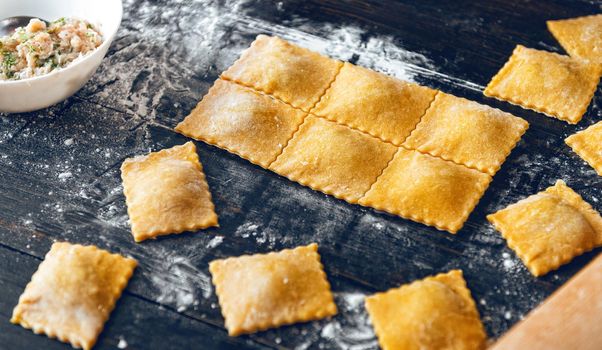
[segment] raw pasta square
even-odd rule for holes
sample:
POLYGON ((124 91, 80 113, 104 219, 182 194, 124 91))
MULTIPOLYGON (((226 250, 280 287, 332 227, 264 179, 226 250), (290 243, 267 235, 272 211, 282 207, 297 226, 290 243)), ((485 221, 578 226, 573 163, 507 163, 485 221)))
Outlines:
POLYGON ((411 150, 400 148, 389 165, 367 193, 359 200, 359 204, 381 210, 453 233, 457 232, 462 226, 490 183, 492 176, 473 169, 411 150))
POLYGON ((61 341, 70 343, 75 348, 92 349, 104 325, 132 274, 137 264, 135 260, 105 251, 93 246, 82 246, 62 242, 53 244, 50 250, 20 297, 19 302, 13 311, 11 322, 32 330, 37 334, 43 333, 51 338, 57 338, 61 341))
POLYGON ((505 159, 527 129, 529 124, 525 120, 493 108, 447 94, 439 92, 419 124, 406 141, 404 145, 410 148, 467 166, 487 173, 492 176, 497 172, 505 159))
POLYGON ((196 230, 218 225, 217 219, 206 180, 193 143, 188 141, 186 144, 155 152, 142 156, 126 159, 121 168, 124 191, 134 239, 138 242, 161 235, 196 230))
POLYGON ((318 117, 310 116, 300 128, 283 152, 269 168, 275 172, 301 184, 345 200, 355 204, 364 194, 393 157, 397 147, 348 127, 318 117))
POLYGON ((587 109, 596 89, 602 70, 602 65, 583 61, 554 53, 531 49, 518 45, 509 60, 488 85, 484 92, 486 96, 493 97, 534 110, 573 124, 578 123, 587 109))
POLYGON ((296 107, 309 111, 317 102, 334 79, 340 68, 342 63, 306 49, 299 47, 277 37, 271 37, 263 35, 259 35, 249 48, 242 55, 221 77, 272 95, 296 107))
POLYGON ((314 243, 309 245, 267 254, 259 254, 212 261, 209 265, 227 330, 231 336, 255 332, 284 325, 320 319, 335 315, 337 309, 317 251, 318 246, 314 243))
POLYGON ((577 133, 572 135, 565 139, 566 144, 570 146, 577 154, 593 167, 600 176, 602 176, 602 121, 601 121, 577 133))
POLYGON ((476 306, 460 270, 454 270, 416 281, 388 291, 367 297, 365 303, 382 350, 408 349, 481 349, 485 348, 486 334, 478 313, 476 306))
POLYGON ((434 98, 436 91, 419 85, 399 80, 368 69, 345 63, 331 87, 316 106, 312 113, 325 117, 336 122, 348 125, 399 146, 416 126, 434 98))
POLYGON ((305 113, 269 96, 257 93, 253 90, 228 81, 217 80, 208 93, 187 118, 176 127, 176 131, 193 138, 223 148, 265 168, 274 161, 302 122, 306 114, 305 113))
POLYGON ((486 217, 507 241, 508 246, 515 251, 533 275, 540 276, 567 263, 575 257, 598 246, 602 245, 602 219, 596 211, 575 192, 566 185, 562 180, 558 180, 554 186, 511 205, 504 209, 486 217))
POLYGON ((602 63, 602 14, 594 15, 562 20, 547 21, 547 25, 549 30, 567 52, 572 57, 590 60, 594 62, 602 63))

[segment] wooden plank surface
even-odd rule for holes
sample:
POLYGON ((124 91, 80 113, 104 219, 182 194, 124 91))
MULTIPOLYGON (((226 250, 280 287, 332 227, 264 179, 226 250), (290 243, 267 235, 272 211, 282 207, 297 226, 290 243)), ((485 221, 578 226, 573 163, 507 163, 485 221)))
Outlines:
POLYGON ((0 116, 0 256, 2 260, 0 302, 0 349, 69 348, 8 323, 9 314, 38 263, 55 239, 93 245, 135 257, 141 264, 105 329, 97 349, 114 348, 121 338, 132 348, 334 348, 375 349, 376 342, 362 305, 362 296, 453 268, 463 268, 490 337, 498 337, 592 259, 599 249, 541 278, 532 277, 494 229, 485 221, 485 215, 547 187, 561 177, 597 209, 602 210, 602 179, 563 143, 564 137, 602 119, 600 88, 582 123, 574 126, 482 96, 482 90, 518 43, 535 48, 563 52, 545 28, 545 20, 602 12, 601 1, 452 1, 387 2, 365 1, 162 1, 126 0, 125 17, 117 37, 98 73, 74 97, 54 107, 33 113, 0 116), (222 227, 135 244, 130 234, 119 175, 119 166, 126 157, 183 143, 188 140, 171 129, 193 108, 221 71, 228 67, 259 33, 275 34, 310 49, 499 108, 529 120, 531 127, 503 166, 465 226, 455 237, 419 224, 340 201, 291 182, 215 147, 197 143, 222 227), (341 312, 334 319, 287 327, 233 339, 227 337, 206 264, 216 258, 275 250, 316 241, 341 312))

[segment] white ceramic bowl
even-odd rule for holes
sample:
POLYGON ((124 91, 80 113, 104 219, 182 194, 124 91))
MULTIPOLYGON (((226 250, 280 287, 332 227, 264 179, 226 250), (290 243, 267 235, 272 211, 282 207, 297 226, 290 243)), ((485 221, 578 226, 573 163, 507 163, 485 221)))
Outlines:
POLYGON ((58 69, 46 75, 17 81, 0 81, 0 112, 12 113, 32 111, 44 108, 57 103, 71 96, 85 84, 95 72, 105 55, 119 27, 122 16, 122 0, 0 0, 0 19, 21 15, 39 17, 51 22, 61 17, 75 17, 87 20, 91 23, 98 26, 103 36, 103 43, 95 50, 84 57, 68 65, 64 68, 58 69))

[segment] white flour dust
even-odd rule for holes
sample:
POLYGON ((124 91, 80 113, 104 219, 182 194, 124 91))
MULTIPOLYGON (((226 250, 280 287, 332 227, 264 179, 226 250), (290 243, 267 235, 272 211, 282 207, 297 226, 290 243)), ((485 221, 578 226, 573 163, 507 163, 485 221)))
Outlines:
POLYGON ((329 346, 339 349, 358 350, 364 350, 377 348, 377 342, 367 314, 364 307, 365 294, 354 292, 352 293, 335 293, 336 302, 339 309, 339 315, 334 318, 322 328, 320 336, 328 342, 329 346))

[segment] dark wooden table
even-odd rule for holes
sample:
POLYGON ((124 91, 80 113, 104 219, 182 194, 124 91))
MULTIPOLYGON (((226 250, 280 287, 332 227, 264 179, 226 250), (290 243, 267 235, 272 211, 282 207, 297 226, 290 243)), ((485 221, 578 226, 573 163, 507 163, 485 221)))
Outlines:
POLYGON ((507 59, 515 45, 563 52, 545 27, 544 21, 602 12, 601 1, 366 1, 161 1, 133 0, 125 2, 125 16, 117 38, 98 72, 82 90, 63 103, 35 113, 0 116, 0 349, 69 349, 66 345, 8 323, 11 313, 23 289, 54 240, 90 244, 135 257, 141 263, 99 339, 97 349, 115 348, 120 342, 132 349, 197 349, 324 348, 373 349, 378 348, 363 307, 363 296, 453 268, 462 268, 490 337, 499 336, 586 264, 600 249, 582 256, 542 278, 533 278, 500 236, 485 220, 485 215, 551 185, 557 179, 563 179, 598 209, 602 210, 602 179, 564 144, 563 138, 602 119, 600 88, 581 124, 575 126, 481 96, 485 85, 507 59), (530 129, 498 173, 464 228, 455 236, 419 224, 340 201, 291 182, 217 148, 197 143, 222 227, 134 244, 129 229, 118 167, 125 158, 186 142, 171 129, 193 108, 222 70, 229 66, 259 33, 275 34, 326 54, 500 108, 530 121, 530 129), (238 338, 227 337, 207 266, 212 259, 274 250, 317 242, 341 312, 334 319, 291 326, 238 338))

